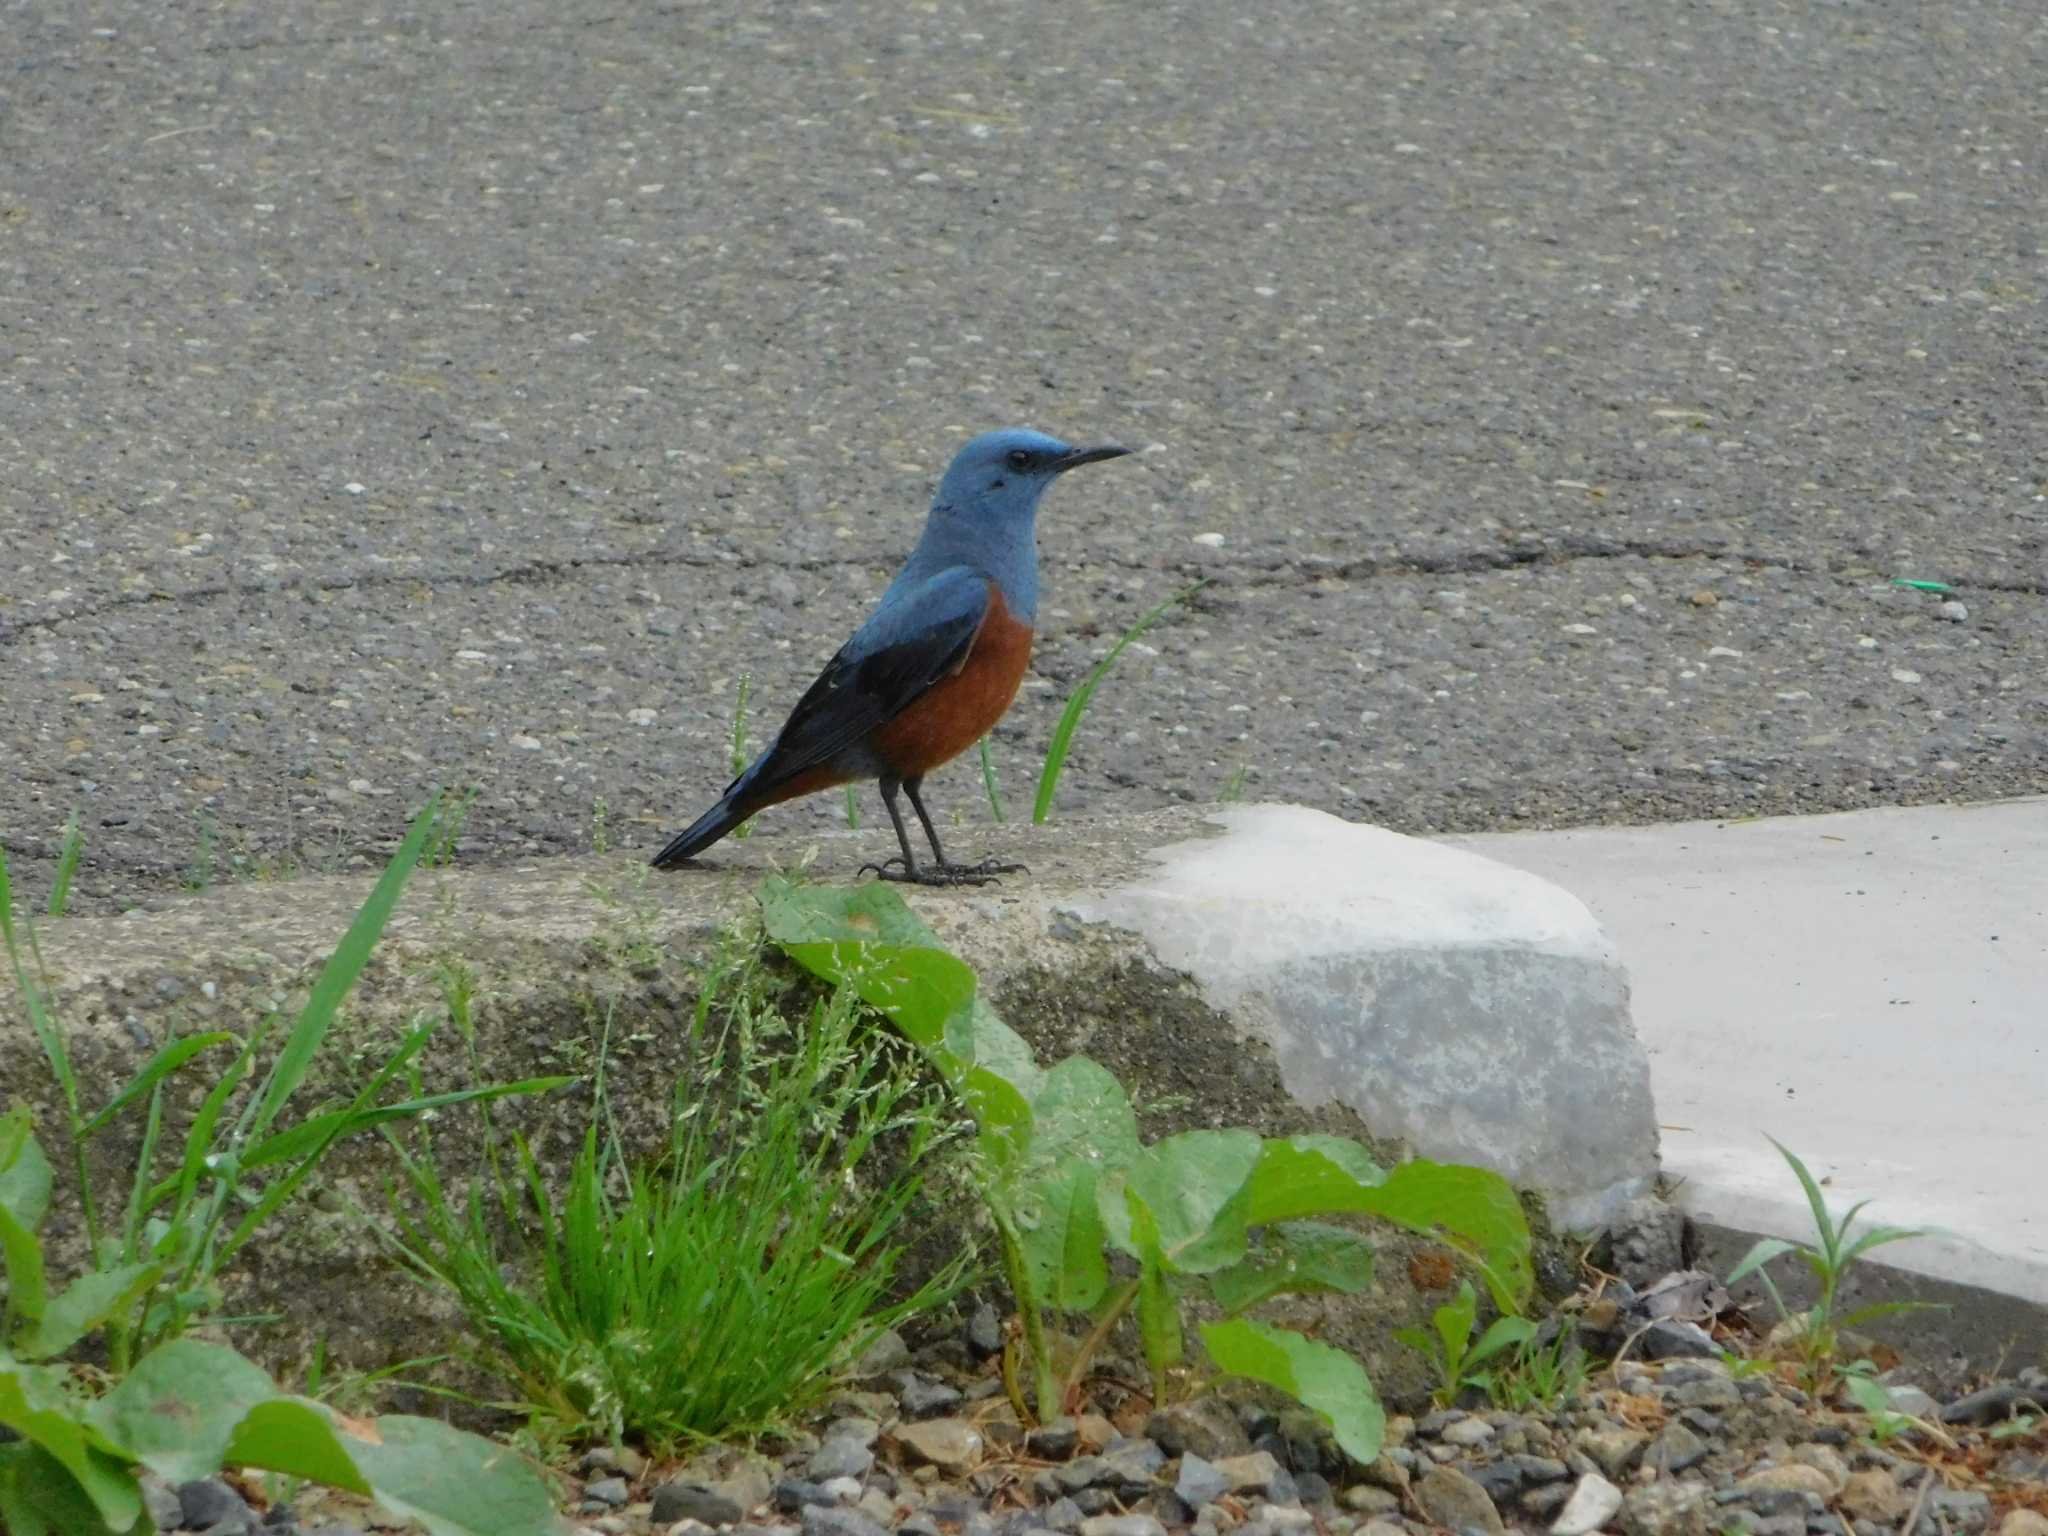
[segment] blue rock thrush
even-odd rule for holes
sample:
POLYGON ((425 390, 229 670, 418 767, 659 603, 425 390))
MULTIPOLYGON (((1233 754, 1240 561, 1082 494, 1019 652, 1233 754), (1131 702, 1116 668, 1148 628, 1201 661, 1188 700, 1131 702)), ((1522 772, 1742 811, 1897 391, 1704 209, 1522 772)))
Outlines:
POLYGON ((767 749, 727 787, 718 802, 654 856, 655 868, 677 868, 766 806, 858 780, 877 779, 902 852, 874 870, 885 879, 932 885, 976 884, 1022 867, 991 862, 962 866, 947 861, 920 792, 925 775, 978 741, 1008 710, 1026 670, 1034 635, 1038 582, 1035 518, 1040 499, 1066 470, 1128 453, 1117 446, 1076 447, 1031 430, 1009 429, 978 436, 959 451, 940 483, 921 538, 871 615, 828 663, 767 749), (933 864, 918 864, 898 804, 898 790, 907 795, 932 849, 933 864))

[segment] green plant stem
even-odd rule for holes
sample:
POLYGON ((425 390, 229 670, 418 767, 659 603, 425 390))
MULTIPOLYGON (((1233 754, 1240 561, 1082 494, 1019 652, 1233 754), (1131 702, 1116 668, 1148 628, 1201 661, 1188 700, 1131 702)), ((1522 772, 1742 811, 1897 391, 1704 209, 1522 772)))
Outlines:
POLYGON ((1049 1422, 1060 1415, 1062 1404, 1061 1387, 1047 1346, 1042 1309, 1030 1281, 1020 1236, 998 1200, 989 1202, 999 1235, 1005 1272, 1022 1319, 1026 1344, 1032 1356, 1039 1422, 1049 1422))
MULTIPOLYGON (((1062 1389, 1061 1406, 1071 1399, 1083 1380, 1089 1364, 1107 1339, 1110 1332, 1130 1308, 1139 1293, 1139 1281, 1134 1279, 1126 1284, 1113 1298, 1080 1346, 1062 1389)), ((1154 1407, 1163 1406, 1163 1399, 1155 1399, 1154 1407)))

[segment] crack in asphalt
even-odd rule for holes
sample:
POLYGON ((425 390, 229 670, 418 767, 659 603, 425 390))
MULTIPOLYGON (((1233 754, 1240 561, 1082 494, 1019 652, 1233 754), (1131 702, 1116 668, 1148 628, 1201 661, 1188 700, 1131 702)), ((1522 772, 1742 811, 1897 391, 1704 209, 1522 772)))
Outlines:
MULTIPOLYGON (((1211 593, 1309 586, 1332 577, 1349 580, 1425 575, 1488 574, 1517 570, 1559 568, 1587 561, 1619 559, 1728 561, 1834 580, 1852 580, 1808 561, 1691 542, 1569 536, 1560 540, 1513 544, 1501 548, 1366 556, 1343 560, 1314 556, 1241 563, 1225 574, 1197 561, 1163 562, 1164 566, 1226 576, 1211 593)), ((702 555, 670 549, 527 561, 487 571, 377 571, 282 578, 272 582, 214 583, 182 590, 121 594, 58 612, 0 622, 0 648, 31 631, 48 631, 132 607, 199 605, 219 599, 310 591, 337 591, 402 584, 477 589, 500 585, 570 580, 583 571, 640 568, 764 569, 807 572, 887 563, 857 556, 775 560, 746 555, 702 555)), ((1972 577, 1955 585, 1959 589, 2048 598, 2048 579, 1972 577)), ((1108 557, 1098 563, 1145 571, 1162 569, 1162 564, 1108 557)))

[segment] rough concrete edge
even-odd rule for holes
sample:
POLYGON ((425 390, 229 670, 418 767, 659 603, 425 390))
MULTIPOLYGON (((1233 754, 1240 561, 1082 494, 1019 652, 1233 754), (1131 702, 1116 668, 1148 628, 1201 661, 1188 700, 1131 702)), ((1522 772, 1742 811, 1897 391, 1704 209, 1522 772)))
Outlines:
MULTIPOLYGON (((1202 975, 1142 922, 1150 881, 1170 881, 1176 871, 1200 861, 1208 849, 1234 835, 1277 831, 1282 844, 1298 837, 1303 818, 1329 819, 1367 836, 1428 846, 1432 851, 1537 898, 1554 930, 1539 938, 1489 943, 1487 947, 1551 959, 1565 964, 1610 967, 1620 983, 1617 1006, 1628 1036, 1635 1041, 1635 1091, 1642 1101, 1649 1162, 1639 1172, 1596 1188, 1545 1192, 1550 1218, 1560 1230, 1592 1234, 1606 1230, 1632 1200, 1655 1191, 1661 1178, 1661 1151, 1649 1064, 1630 1011, 1632 979, 1613 937, 1582 897, 1555 882, 1482 853, 1438 839, 1413 838, 1370 824, 1347 822, 1310 807, 1276 803, 1222 805, 1206 809, 1196 835, 1142 850, 1142 869, 1129 878, 1051 900, 1055 914, 1080 923, 1108 927, 1129 935, 1153 956, 1152 964, 1188 976, 1219 1011, 1244 1021, 1272 1013, 1272 1001, 1255 988, 1202 975)), ((1296 1081, 1289 1089, 1311 1106, 1321 1099, 1296 1081)), ((1248 1021, 1238 1030, 1240 1040, 1260 1037, 1261 1031, 1248 1021)), ((1449 937, 1445 947, 1473 947, 1469 941, 1449 937)))

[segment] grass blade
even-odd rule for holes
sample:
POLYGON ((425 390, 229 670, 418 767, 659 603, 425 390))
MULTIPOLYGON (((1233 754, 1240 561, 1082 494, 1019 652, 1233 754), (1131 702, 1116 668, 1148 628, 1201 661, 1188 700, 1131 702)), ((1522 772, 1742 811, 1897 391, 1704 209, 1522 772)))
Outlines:
POLYGON ((1033 824, 1043 824, 1049 819, 1056 790, 1075 733, 1090 704, 1095 691, 1126 648, 1172 609, 1209 583, 1210 578, 1205 577, 1180 590, 1142 616, 1121 637, 1070 696, 1052 736, 1041 773, 1032 815, 1033 824))
POLYGON ((984 786, 994 820, 999 824, 1006 822, 1006 817, 998 786, 989 737, 985 735, 979 743, 979 757, 984 786))
POLYGON ((82 852, 83 838, 78 810, 74 809, 67 821, 54 880, 46 908, 47 916, 62 917, 67 909, 72 885, 82 852))
POLYGON ((434 829, 442 797, 437 790, 415 818, 406 837, 318 977, 305 1006, 267 1076, 261 1100, 249 1127, 253 1136, 265 1131, 303 1080, 344 999, 360 975, 434 829))
POLYGON ((322 1151, 336 1140, 395 1120, 413 1117, 436 1109, 524 1094, 552 1092, 577 1080, 571 1075, 537 1077, 507 1084, 426 1095, 387 1105, 363 1105, 316 1115, 263 1141, 242 1159, 240 1166, 244 1173, 322 1151))
POLYGON ((214 1031, 171 1042, 159 1050, 139 1073, 127 1083, 111 1101, 84 1123, 80 1132, 81 1136, 89 1137, 105 1127, 125 1108, 191 1059, 216 1045, 234 1042, 236 1037, 230 1032, 214 1031))
POLYGON ((0 930, 32 1028, 49 1060, 75 1124, 78 1112, 78 1086, 64 1039, 49 1014, 40 989, 29 974, 17 936, 13 913, 13 897, 10 877, 4 851, 0 851, 0 930))
POLYGON ((1832 1266, 1839 1264, 1839 1233, 1827 1209, 1821 1190, 1802 1161, 1775 1138, 1768 1138, 1789 1164, 1802 1186, 1814 1217, 1817 1230, 1822 1239, 1822 1250, 1832 1266))

